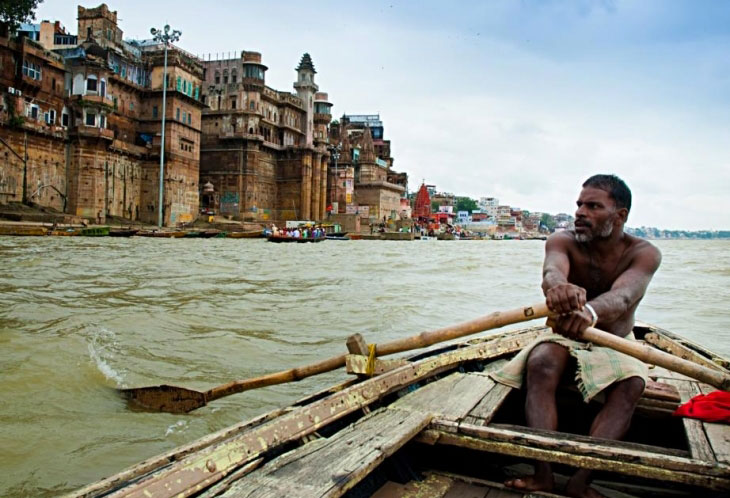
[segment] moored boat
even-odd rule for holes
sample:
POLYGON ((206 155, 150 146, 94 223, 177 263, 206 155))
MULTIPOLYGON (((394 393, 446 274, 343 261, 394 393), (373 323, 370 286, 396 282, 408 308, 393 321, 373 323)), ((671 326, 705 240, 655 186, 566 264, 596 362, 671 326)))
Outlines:
POLYGON ((327 239, 324 237, 313 237, 301 238, 282 236, 277 236, 271 235, 267 237, 267 241, 278 243, 312 243, 321 242, 327 239))
POLYGON ((94 227, 83 228, 81 231, 81 235, 84 236, 98 237, 103 236, 109 236, 110 232, 110 227, 106 226, 98 226, 94 227))
MULTIPOLYGON (((526 463, 533 459, 556 463, 556 494, 561 492, 572 467, 596 470, 593 487, 604 495, 615 498, 668 496, 677 497, 725 497, 730 489, 730 426, 671 416, 675 408, 691 396, 713 389, 689 377, 658 367, 651 368, 651 380, 639 402, 630 431, 623 442, 583 436, 601 402, 586 403, 569 385, 559 389, 560 431, 535 430, 524 426, 524 392, 494 382, 487 376, 547 329, 541 326, 495 334, 429 350, 409 358, 389 360, 369 356, 362 336, 348 338, 347 371, 354 377, 292 404, 230 427, 143 462, 120 473, 79 490, 73 496, 100 496, 112 493, 122 496, 311 496, 480 496, 484 497, 561 496, 508 489, 501 484, 507 477, 525 473, 526 463)), ((638 324, 633 331, 643 346, 673 354, 727 375, 730 361, 691 342, 652 325, 638 324)))
POLYGON ((135 235, 145 237, 168 238, 181 238, 185 236, 186 232, 184 231, 172 231, 150 230, 143 230, 145 231, 140 231, 135 235))
POLYGON ((112 228, 109 232, 109 236, 114 237, 129 237, 133 236, 139 232, 139 229, 135 229, 131 228, 125 229, 121 228, 117 229, 112 228))
POLYGON ((263 230, 252 230, 254 231, 232 232, 227 232, 226 237, 227 238, 261 238, 265 235, 263 230))

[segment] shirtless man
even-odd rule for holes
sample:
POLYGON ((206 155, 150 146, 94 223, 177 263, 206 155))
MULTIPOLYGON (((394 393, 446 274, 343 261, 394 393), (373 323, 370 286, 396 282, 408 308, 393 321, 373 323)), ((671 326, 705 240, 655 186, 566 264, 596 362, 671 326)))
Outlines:
MULTIPOLYGON (((571 339, 578 339, 582 331, 592 325, 621 337, 627 336, 633 329, 635 311, 661 261, 661 253, 649 242, 626 234, 623 230, 631 205, 631 192, 622 180, 613 175, 594 175, 583 184, 577 203, 575 230, 556 233, 547 238, 542 287, 550 310, 560 314, 553 326, 554 332, 571 339)), ((552 342, 542 342, 533 348, 527 358, 525 381, 527 389, 526 416, 529 427, 557 431, 558 423, 555 393, 561 377, 569 364, 571 353, 566 346, 552 342)), ((619 439, 626 434, 637 402, 644 390, 644 380, 636 375, 612 383, 604 390, 607 401, 591 425, 590 435, 598 438, 619 439)), ((536 461, 535 475, 506 481, 505 485, 522 490, 553 490, 554 480, 550 464, 536 461)), ((591 472, 582 468, 573 475, 566 487, 567 495, 593 497, 601 495, 589 486, 591 472)))

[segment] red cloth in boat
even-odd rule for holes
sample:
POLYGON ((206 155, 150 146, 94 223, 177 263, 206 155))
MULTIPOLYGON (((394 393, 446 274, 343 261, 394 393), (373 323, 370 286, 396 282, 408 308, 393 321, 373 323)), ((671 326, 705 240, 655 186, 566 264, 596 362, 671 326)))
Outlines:
POLYGON ((694 397, 678 407, 673 414, 676 416, 681 416, 699 419, 708 422, 715 422, 730 423, 730 392, 720 391, 715 391, 708 394, 701 394, 694 397))

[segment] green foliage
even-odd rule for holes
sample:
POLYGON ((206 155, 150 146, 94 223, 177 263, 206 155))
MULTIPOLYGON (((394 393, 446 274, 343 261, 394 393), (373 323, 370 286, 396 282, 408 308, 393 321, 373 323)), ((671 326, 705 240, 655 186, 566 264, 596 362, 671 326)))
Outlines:
POLYGON ((43 0, 0 0, 0 27, 6 30, 10 33, 15 32, 21 23, 29 23, 35 19, 35 11, 38 6, 43 0))
POLYGON ((456 202, 455 211, 467 211, 471 214, 474 211, 478 209, 478 205, 476 201, 470 198, 466 197, 459 197, 456 202))
POLYGON ((431 201, 431 211, 434 212, 438 212, 440 205, 441 204, 437 201, 431 201))
POLYGON ((543 214, 541 218, 540 223, 546 227, 551 231, 553 231, 556 225, 555 218, 551 215, 547 213, 543 214))

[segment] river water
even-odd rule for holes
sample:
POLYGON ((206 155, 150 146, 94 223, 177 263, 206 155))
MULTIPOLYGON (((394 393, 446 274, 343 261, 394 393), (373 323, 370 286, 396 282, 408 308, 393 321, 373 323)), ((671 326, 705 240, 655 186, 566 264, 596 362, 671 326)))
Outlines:
MULTIPOLYGON (((463 321, 496 310, 511 309, 539 301, 543 241, 476 241, 432 242, 329 241, 318 244, 272 244, 263 240, 213 239, 18 238, 0 236, 0 496, 50 496, 82 486, 159 453, 265 411, 285 405, 311 391, 345 378, 338 372, 224 398, 188 415, 129 411, 114 388, 168 383, 202 390, 234 379, 255 376, 312 362, 344 352, 345 337, 358 331, 370 342, 381 342, 463 321)), ((665 259, 639 310, 639 318, 680 334, 730 357, 730 244, 722 241, 657 241, 665 259)))

